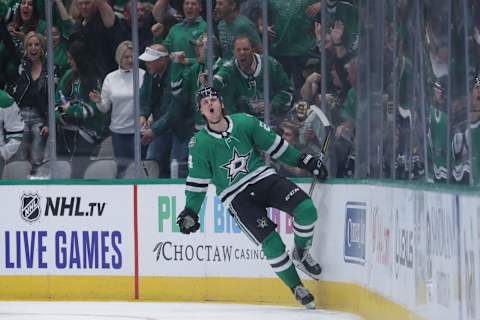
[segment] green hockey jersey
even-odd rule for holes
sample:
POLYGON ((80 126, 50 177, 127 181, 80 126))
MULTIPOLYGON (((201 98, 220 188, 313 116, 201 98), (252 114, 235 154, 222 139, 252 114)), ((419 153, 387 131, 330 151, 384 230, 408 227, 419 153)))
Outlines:
MULTIPOLYGON (((254 54, 256 66, 253 74, 247 75, 242 71, 236 58, 225 62, 214 76, 213 82, 213 86, 221 92, 226 106, 235 106, 235 109, 262 117, 263 113, 257 114, 253 106, 259 101, 263 101, 264 97, 263 70, 264 69, 262 55, 254 54)), ((270 79, 271 106, 273 114, 278 115, 282 115, 290 110, 293 102, 293 88, 291 83, 281 64, 272 57, 267 57, 270 79)))
POLYGON ((222 133, 213 131, 207 127, 198 132, 190 141, 188 165, 189 171, 186 181, 186 206, 195 212, 199 212, 210 182, 216 186, 216 191, 222 202, 227 207, 237 194, 244 190, 247 186, 251 185, 275 173, 274 169, 265 165, 262 155, 263 151, 273 159, 277 159, 290 166, 296 166, 301 154, 298 150, 292 147, 265 124, 253 116, 243 113, 227 116, 228 129, 222 133))
MULTIPOLYGON (((68 109, 62 114, 57 108, 55 114, 57 124, 61 124, 60 119, 62 119, 69 127, 73 129, 83 128, 95 138, 100 139, 106 127, 105 122, 105 117, 103 113, 99 111, 95 103, 89 98, 87 90, 81 80, 75 76, 73 70, 69 69, 60 80, 58 85, 56 97, 56 106, 63 104, 62 99, 68 99, 69 105, 68 109)), ((100 83, 97 87, 101 87, 100 83)))

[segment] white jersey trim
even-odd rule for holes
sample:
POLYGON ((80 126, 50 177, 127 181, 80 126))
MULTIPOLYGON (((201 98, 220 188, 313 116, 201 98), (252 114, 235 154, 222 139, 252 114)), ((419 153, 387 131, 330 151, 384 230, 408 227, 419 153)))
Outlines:
MULTIPOLYGON (((208 126, 205 126, 205 131, 211 136, 218 139, 222 139, 223 138, 222 134, 211 130, 208 126)), ((228 127, 226 131, 224 131, 228 133, 226 134, 229 135, 232 133, 233 129, 233 122, 230 116, 229 117, 228 115, 224 117, 226 118, 228 123, 228 127)))
POLYGON ((187 185, 185 189, 186 191, 200 193, 207 192, 208 188, 208 186, 206 187, 196 187, 187 185))
POLYGON ((196 178, 188 176, 187 178, 187 182, 190 182, 200 184, 209 184, 211 179, 209 178, 196 178))

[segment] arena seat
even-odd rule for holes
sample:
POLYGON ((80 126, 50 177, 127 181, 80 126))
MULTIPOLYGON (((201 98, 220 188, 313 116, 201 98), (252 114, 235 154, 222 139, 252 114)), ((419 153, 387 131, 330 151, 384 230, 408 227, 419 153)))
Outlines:
MULTIPOLYGON (((145 179, 154 179, 159 177, 159 166, 157 162, 153 160, 144 160, 140 162, 140 177, 138 178, 145 179)), ((123 178, 128 179, 132 179, 136 178, 135 173, 135 164, 133 161, 127 168, 123 177, 123 178)))
MULTIPOLYGON (((58 160, 54 162, 54 174, 51 178, 60 179, 70 179, 71 177, 72 170, 70 162, 65 160, 58 160)), ((47 162, 43 164, 38 168, 35 176, 38 177, 50 177, 50 162, 47 162)))
POLYGON ((117 175, 118 166, 115 160, 104 159, 100 160, 96 160, 91 163, 85 171, 83 178, 86 179, 115 179, 117 175))
POLYGON ((7 180, 9 180, 28 179, 32 168, 31 163, 28 161, 22 161, 18 160, 20 161, 13 161, 6 164, 5 165, 3 169, 2 175, 2 179, 7 180))

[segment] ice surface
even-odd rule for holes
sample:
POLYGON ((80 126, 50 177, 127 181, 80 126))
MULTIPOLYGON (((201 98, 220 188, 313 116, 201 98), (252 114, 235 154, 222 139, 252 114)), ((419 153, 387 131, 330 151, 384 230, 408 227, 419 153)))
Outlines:
POLYGON ((165 319, 174 320, 178 319, 193 320, 264 320, 268 319, 283 320, 358 320, 362 318, 349 314, 324 310, 307 310, 300 307, 291 307, 241 304, 205 303, 173 303, 141 302, 35 302, 18 301, 14 302, 0 302, 0 320, 103 320, 154 320, 165 319))

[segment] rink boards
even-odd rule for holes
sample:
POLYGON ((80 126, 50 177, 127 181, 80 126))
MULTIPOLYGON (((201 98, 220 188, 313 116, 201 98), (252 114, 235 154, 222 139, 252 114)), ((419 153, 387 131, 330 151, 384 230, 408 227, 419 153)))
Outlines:
MULTIPOLYGON (((188 236, 180 233, 175 221, 185 202, 183 184, 111 184, 86 182, 61 185, 44 183, 0 185, 0 198, 3 205, 0 229, 0 300, 135 300, 192 301, 205 300, 256 303, 295 304, 290 293, 275 276, 266 262, 262 251, 243 234, 210 188, 200 214, 201 230, 188 236)), ((421 317, 432 319, 478 319, 480 312, 480 199, 474 195, 390 186, 353 184, 329 184, 316 187, 314 198, 319 214, 313 248, 314 255, 324 267, 324 280, 317 282, 304 279, 315 294, 318 302, 325 307, 357 313, 368 319, 410 319, 421 317)), ((277 224, 277 228, 288 247, 293 243, 292 220, 288 215, 277 210, 270 210, 269 215, 277 224)), ((309 184, 301 184, 302 188, 308 189, 309 184)))

